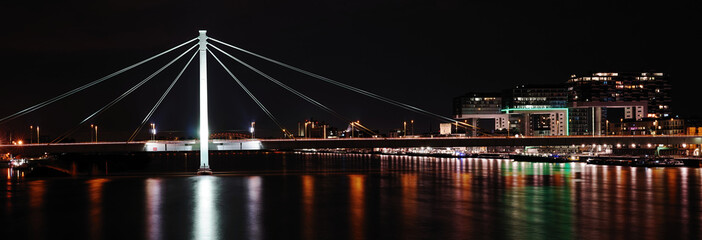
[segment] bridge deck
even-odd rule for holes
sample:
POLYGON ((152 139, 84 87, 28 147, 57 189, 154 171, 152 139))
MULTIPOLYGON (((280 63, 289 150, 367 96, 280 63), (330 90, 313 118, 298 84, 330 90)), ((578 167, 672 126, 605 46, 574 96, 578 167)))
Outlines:
MULTIPOLYGON (((595 144, 600 145, 605 144, 612 145, 621 144, 626 146, 636 144, 645 147, 649 144, 702 144, 702 136, 574 136, 542 137, 442 137, 399 138, 305 139, 266 139, 244 140, 212 140, 209 145, 209 150, 216 151, 229 150, 282 150, 324 148, 381 148, 426 147, 466 147, 489 146, 567 146, 584 144, 588 145, 595 144)), ((187 141, 155 141, 121 142, 78 143, 44 144, 0 145, 0 153, 27 154, 60 153, 86 153, 129 152, 199 151, 199 142, 195 140, 187 141)))

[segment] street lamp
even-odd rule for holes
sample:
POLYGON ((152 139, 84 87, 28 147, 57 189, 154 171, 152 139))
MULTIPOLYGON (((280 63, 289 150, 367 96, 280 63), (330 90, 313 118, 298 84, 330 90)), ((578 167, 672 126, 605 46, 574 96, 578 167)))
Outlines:
POLYGON ((40 130, 39 126, 36 126, 37 136, 37 143, 40 143, 40 130))
POLYGON ((411 120, 411 131, 412 135, 416 134, 414 132, 414 120, 411 120))
POLYGON ((406 132, 407 123, 405 120, 403 123, 403 135, 406 136, 407 135, 406 132))
POLYGON ((98 126, 96 125, 94 125, 95 137, 95 141, 97 144, 98 140, 98 126))
POLYGON ((608 128, 609 124, 609 120, 606 120, 606 134, 604 135, 609 135, 608 128))
POLYGON ((153 123, 149 124, 151 125, 151 131, 152 135, 151 140, 155 140, 156 131, 155 126, 155 124, 153 123))
POLYGON ((255 122, 251 122, 250 133, 251 133, 251 137, 252 139, 255 138, 255 122))
POLYGON ((30 144, 33 143, 33 126, 30 126, 30 142, 29 142, 30 144))

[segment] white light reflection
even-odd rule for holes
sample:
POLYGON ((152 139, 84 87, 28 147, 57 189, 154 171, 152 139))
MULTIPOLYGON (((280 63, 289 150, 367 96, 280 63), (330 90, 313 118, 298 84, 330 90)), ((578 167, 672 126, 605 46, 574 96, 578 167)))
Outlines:
POLYGON ((195 230, 191 239, 205 240, 214 239, 218 239, 219 234, 217 226, 217 219, 218 217, 216 208, 215 197, 217 195, 218 189, 216 182, 218 177, 210 176, 198 176, 194 177, 197 182, 195 185, 196 189, 195 190, 196 194, 194 214, 195 218, 195 230))
POLYGON ((681 167, 681 179, 679 183, 678 184, 680 185, 681 189, 681 213, 682 219, 689 219, 689 204, 688 200, 689 196, 688 189, 689 180, 688 178, 689 170, 691 170, 687 167, 683 167, 682 169, 681 167))
POLYGON ((248 201, 247 213, 248 217, 248 239, 262 239, 261 232, 261 176, 252 176, 247 179, 248 201))
POLYGON ((103 188, 105 183, 110 180, 104 179, 92 179, 87 181, 89 194, 90 208, 89 217, 90 215, 90 225, 91 239, 101 239, 103 235, 103 188))
POLYGON ((146 206, 148 214, 147 217, 147 239, 154 240, 158 240, 162 239, 161 228, 161 218, 162 216, 160 207, 162 203, 161 192, 161 179, 156 179, 151 178, 146 180, 146 206))

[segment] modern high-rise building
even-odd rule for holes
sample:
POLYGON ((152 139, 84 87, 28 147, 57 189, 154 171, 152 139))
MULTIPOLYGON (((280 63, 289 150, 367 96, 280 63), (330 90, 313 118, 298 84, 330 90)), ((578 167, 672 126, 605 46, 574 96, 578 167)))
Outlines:
POLYGON ((566 85, 561 84, 531 84, 517 86, 504 92, 505 100, 504 106, 508 106, 503 111, 510 115, 510 134, 519 134, 531 136, 547 136, 568 135, 567 122, 567 102, 568 98, 566 85))
MULTIPOLYGON (((454 98, 453 111, 454 118, 480 128, 483 133, 487 131, 493 133, 497 130, 505 130, 508 126, 508 115, 503 113, 502 112, 502 97, 500 93, 470 93, 454 98)), ((471 130, 474 136, 478 134, 473 128, 471 130)))
POLYGON ((464 95, 454 98, 454 103, 453 105, 454 109, 453 113, 456 118, 462 118, 463 115, 478 114, 499 114, 502 107, 502 96, 498 93, 468 93, 464 95))
MULTIPOLYGON (((469 122, 482 128, 494 125, 495 133, 517 134, 533 136, 582 135, 601 135, 610 133, 609 124, 631 122, 639 122, 645 119, 656 119, 672 117, 671 105, 671 85, 665 73, 649 72, 626 73, 622 72, 598 72, 581 75, 571 75, 566 84, 536 85, 522 85, 503 91, 502 95, 495 93, 470 93, 454 99, 454 115, 456 120, 469 122)), ((665 133, 675 132, 671 130, 665 133)))
POLYGON ((580 76, 572 74, 567 83, 568 91, 568 106, 570 110, 570 130, 572 135, 601 135, 606 132, 607 122, 620 122, 624 120, 634 120, 638 121, 644 118, 660 118, 672 115, 670 107, 671 99, 671 85, 666 74, 660 73, 644 72, 630 73, 598 72, 580 76))
POLYGON ((600 72, 580 76, 576 75, 572 75, 568 81, 569 102, 572 107, 617 107, 632 108, 626 110, 625 119, 649 117, 653 118, 660 117, 668 117, 671 113, 670 105, 671 103, 671 85, 666 74, 662 73, 643 72, 631 73, 604 73, 600 72), (646 110, 641 112, 646 115, 638 117, 639 110, 646 110), (633 109, 632 106, 641 106, 645 109, 633 109))

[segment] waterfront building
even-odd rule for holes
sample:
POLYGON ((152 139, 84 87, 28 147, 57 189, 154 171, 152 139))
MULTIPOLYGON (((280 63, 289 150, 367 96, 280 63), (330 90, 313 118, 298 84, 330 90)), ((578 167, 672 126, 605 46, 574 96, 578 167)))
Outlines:
MULTIPOLYGON (((502 95, 495 93, 471 93, 454 98, 454 118, 484 129, 492 130, 492 133, 501 133, 513 135, 519 134, 529 136, 588 135, 601 135, 610 134, 609 124, 641 121, 648 118, 667 118, 672 116, 670 105, 671 101, 671 85, 666 74, 653 72, 626 73, 622 72, 598 72, 582 75, 571 75, 565 85, 554 84, 546 85, 540 84, 520 85, 504 91, 502 95)), ((680 129, 676 126, 663 132, 667 134, 676 134, 680 129)))
POLYGON ((668 118, 664 119, 654 118, 647 118, 638 121, 632 120, 622 120, 620 121, 608 122, 607 129, 608 135, 675 135, 686 134, 688 129, 686 129, 685 121, 683 119, 675 118, 668 118))
POLYGON ((510 116, 510 135, 514 135, 519 134, 527 136, 564 136, 569 135, 569 121, 568 117, 569 108, 513 108, 511 109, 504 109, 503 111, 510 116))
POLYGON ((520 85, 506 91, 504 95, 505 100, 504 105, 507 107, 502 111, 509 114, 510 124, 509 129, 510 135, 514 135, 519 134, 529 136, 549 136, 568 135, 567 118, 567 102, 568 98, 566 86, 561 84, 531 84, 527 85, 520 85))
MULTIPOLYGON (((496 133, 505 132, 508 126, 508 115, 501 112, 502 108, 502 97, 500 93, 469 93, 455 98, 454 97, 453 111, 455 119, 472 125, 478 127, 483 133, 488 132, 492 134, 496 133)), ((474 129, 467 129, 463 128, 456 131, 471 132, 473 136, 477 136, 479 132, 474 129)))
POLYGON ((568 85, 569 101, 571 107, 620 107, 627 108, 625 119, 638 118, 639 116, 653 118, 667 117, 672 116, 670 106, 671 102, 672 88, 667 75, 663 73, 646 72, 628 73, 604 73, 600 72, 588 74, 582 76, 572 75, 566 84, 568 85))
POLYGON ((671 99, 671 86, 667 76, 662 73, 643 72, 629 73, 598 72, 580 76, 572 74, 567 83, 568 91, 568 107, 570 108, 571 134, 576 135, 602 135, 607 133, 607 124, 623 120, 632 120, 639 121, 645 118, 660 118, 672 116, 670 107, 671 99))

